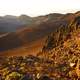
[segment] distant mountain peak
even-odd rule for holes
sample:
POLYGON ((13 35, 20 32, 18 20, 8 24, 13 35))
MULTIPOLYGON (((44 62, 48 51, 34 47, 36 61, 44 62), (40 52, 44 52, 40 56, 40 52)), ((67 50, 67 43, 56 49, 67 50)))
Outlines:
POLYGON ((30 18, 30 16, 23 14, 18 17, 26 18, 30 18))
POLYGON ((13 19, 17 17, 18 16, 9 15, 5 15, 4 18, 13 19))

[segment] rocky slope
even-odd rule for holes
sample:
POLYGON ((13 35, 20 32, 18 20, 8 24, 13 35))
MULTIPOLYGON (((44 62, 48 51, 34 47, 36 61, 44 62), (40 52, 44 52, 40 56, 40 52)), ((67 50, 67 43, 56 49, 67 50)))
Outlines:
POLYGON ((62 25, 62 26, 58 28, 55 32, 51 33, 51 35, 49 35, 43 48, 41 52, 39 54, 38 52, 38 57, 39 57, 45 60, 45 61, 48 60, 53 61, 54 65, 54 67, 53 65, 55 71, 53 71, 53 75, 56 79, 60 79, 69 80, 67 79, 73 80, 73 79, 77 80, 77 79, 79 80, 80 78, 80 66, 79 68, 80 64, 80 15, 78 15, 72 20, 71 20, 70 24, 67 26, 66 27, 62 25))

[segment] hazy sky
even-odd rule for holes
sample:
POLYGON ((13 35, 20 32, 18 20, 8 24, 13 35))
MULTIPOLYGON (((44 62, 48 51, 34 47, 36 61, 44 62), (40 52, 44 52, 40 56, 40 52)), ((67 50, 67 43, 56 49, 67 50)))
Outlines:
POLYGON ((1 16, 6 15, 16 15, 25 14, 30 16, 34 16, 43 15, 50 13, 54 13, 55 11, 55 13, 59 12, 60 13, 75 12, 79 10, 80 10, 80 0, 0 0, 0 14, 1 16))

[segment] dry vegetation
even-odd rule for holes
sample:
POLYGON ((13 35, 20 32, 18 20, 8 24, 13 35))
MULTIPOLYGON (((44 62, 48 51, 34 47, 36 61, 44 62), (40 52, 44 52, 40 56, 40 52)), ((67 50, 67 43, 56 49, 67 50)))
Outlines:
POLYGON ((18 57, 14 56, 15 57, 0 57, 0 76, 1 80, 80 80, 80 16, 77 17, 73 20, 72 20, 70 24, 66 27, 62 25, 61 25, 59 29, 58 29, 53 33, 50 35, 49 35, 41 52, 37 53, 37 56, 33 56, 31 55, 23 57, 22 56, 18 57))

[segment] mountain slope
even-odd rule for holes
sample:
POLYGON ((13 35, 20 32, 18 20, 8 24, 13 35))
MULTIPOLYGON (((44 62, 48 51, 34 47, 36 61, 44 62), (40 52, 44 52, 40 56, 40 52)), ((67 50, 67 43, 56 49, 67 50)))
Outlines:
POLYGON ((30 27, 18 30, 17 32, 5 34, 4 35, 0 34, 2 35, 0 40, 1 40, 6 43, 8 46, 6 46, 6 48, 8 47, 8 51, 3 51, 3 53, 0 53, 1 57, 0 58, 0 70, 2 79, 15 79, 20 78, 16 75, 22 75, 22 79, 47 80, 80 80, 80 16, 79 12, 72 14, 70 13, 62 16, 62 17, 55 21, 53 19, 48 21, 44 22, 44 20, 38 24, 33 25, 30 27), (12 49, 9 49, 10 44, 13 46, 12 49), (17 41, 17 43, 16 45, 15 42, 17 41), (6 42, 4 41, 8 41, 8 43, 6 42), (15 73, 15 77, 14 75, 13 73, 15 73), (12 42, 14 42, 14 43, 13 45, 12 42), (18 43, 20 44, 18 46, 18 43), (21 42, 19 43, 20 40, 21 42), (36 56, 33 56, 34 55, 36 56), (9 57, 6 57, 7 56, 9 57), (13 57, 10 57, 11 56, 13 57), (11 75, 13 76, 10 76, 11 75))
POLYGON ((38 57, 39 57, 45 60, 46 61, 53 61, 54 65, 54 67, 53 65, 55 71, 53 71, 53 76, 57 79, 68 79, 66 80, 71 79, 71 80, 76 79, 74 80, 80 79, 80 66, 79 68, 80 64, 80 17, 79 15, 77 16, 73 19, 72 19, 70 24, 66 27, 61 26, 63 27, 56 29, 58 30, 54 32, 50 35, 48 37, 43 48, 41 52, 38 53, 38 57))
MULTIPOLYGON (((44 41, 48 35, 52 33, 53 32, 55 32, 56 35, 55 38, 56 39, 54 43, 58 40, 57 39, 56 37, 58 36, 57 31, 58 27, 60 29, 62 33, 60 33, 60 35, 63 34, 64 28, 65 30, 67 29, 68 31, 67 26, 71 25, 71 23, 75 18, 77 15, 77 13, 71 14, 73 13, 68 14, 64 14, 66 15, 58 14, 51 14, 44 16, 33 18, 35 19, 33 24, 32 22, 32 25, 26 27, 25 25, 25 28, 22 28, 18 30, 15 32, 11 32, 7 35, 1 38, 0 39, 0 45, 1 43, 0 47, 0 51, 1 51, 0 53, 1 55, 10 54, 11 56, 12 52, 14 56, 15 55, 16 55, 18 54, 14 54, 15 53, 17 52, 15 51, 21 52, 23 52, 19 54, 22 55, 22 53, 26 55, 27 55, 29 51, 28 52, 25 50, 22 49, 27 48, 28 48, 27 50, 29 50, 33 48, 34 49, 34 46, 32 45, 36 45, 41 45, 35 48, 39 48, 41 50, 43 44, 44 46, 44 41), (38 21, 39 23, 36 22, 38 21), (30 46, 33 46, 33 47, 32 47, 30 46), (3 54, 4 53, 6 54, 3 54)), ((33 54, 36 54, 36 52, 35 50, 33 54)), ((68 29, 71 30, 73 29, 68 29)), ((60 38, 62 39, 61 36, 60 38)), ((58 42, 61 43, 63 42, 58 42)), ((66 34, 66 31, 65 32, 66 34)))
POLYGON ((0 17, 0 32, 14 32, 19 28, 23 27, 24 25, 28 25, 32 23, 32 18, 30 17, 25 16, 27 15, 24 16, 22 15, 18 17, 16 16, 7 15, 3 17, 0 17))
MULTIPOLYGON (((1 43, 0 48, 0 52, 1 50, 0 55, 2 52, 3 51, 11 50, 10 51, 12 50, 12 53, 15 48, 19 50, 20 49, 21 51, 21 47, 28 47, 30 44, 30 46, 34 44, 35 45, 37 45, 33 43, 37 43, 38 46, 40 44, 36 42, 40 41, 38 40, 43 41, 39 43, 41 44, 45 41, 43 39, 49 34, 53 31, 54 28, 53 25, 57 25, 58 24, 53 23, 53 21, 58 20, 58 16, 59 18, 63 15, 59 14, 61 15, 57 14, 53 14, 52 16, 53 16, 53 19, 51 19, 52 17, 50 19, 48 14, 47 16, 35 17, 33 21, 35 22, 31 24, 33 25, 28 26, 24 26, 24 28, 19 29, 15 32, 11 32, 7 35, 1 38, 0 39, 0 45, 1 43), (37 21, 42 21, 38 24, 37 25, 37 21), (52 25, 48 24, 52 21, 52 24, 52 25), (45 21, 46 18, 48 21, 45 21)), ((18 18, 23 20, 28 19, 24 16, 26 15, 23 15, 18 18)), ((8 53, 10 54, 9 51, 8 53)), ((8 17, 10 17, 9 15, 8 17)), ((51 16, 51 13, 50 15, 51 16)))

